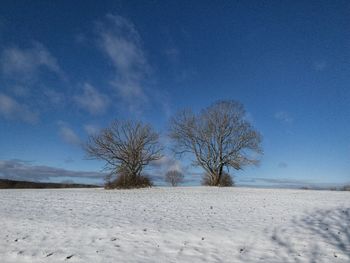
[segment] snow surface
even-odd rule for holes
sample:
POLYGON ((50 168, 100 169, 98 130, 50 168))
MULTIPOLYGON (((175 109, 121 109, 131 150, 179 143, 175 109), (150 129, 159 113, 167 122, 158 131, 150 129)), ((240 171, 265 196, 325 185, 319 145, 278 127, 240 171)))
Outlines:
POLYGON ((57 190, 0 190, 0 262, 125 262, 324 262, 350 262, 350 192, 315 191, 270 189, 228 188, 186 187, 182 188, 158 188, 135 190, 71 189, 57 190))

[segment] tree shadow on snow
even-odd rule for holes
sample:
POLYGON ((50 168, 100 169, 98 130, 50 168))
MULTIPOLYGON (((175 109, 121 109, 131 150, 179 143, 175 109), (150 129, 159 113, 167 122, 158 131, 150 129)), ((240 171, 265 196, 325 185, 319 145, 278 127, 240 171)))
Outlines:
POLYGON ((271 238, 275 247, 275 254, 274 259, 278 258, 277 262, 307 262, 312 263, 333 262, 350 262, 350 208, 345 209, 337 208, 339 209, 321 210, 306 214, 303 218, 293 218, 291 226, 279 229, 275 229, 271 238))

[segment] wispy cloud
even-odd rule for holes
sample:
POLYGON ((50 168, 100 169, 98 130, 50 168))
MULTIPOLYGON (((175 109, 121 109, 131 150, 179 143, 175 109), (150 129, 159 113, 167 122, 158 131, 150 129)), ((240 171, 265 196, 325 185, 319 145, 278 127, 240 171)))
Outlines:
POLYGON ((109 100, 107 96, 101 93, 91 85, 89 83, 85 83, 83 89, 82 94, 78 95, 77 94, 74 98, 75 102, 77 103, 79 107, 94 115, 101 114, 105 112, 109 105, 109 100))
POLYGON ((286 178, 262 178, 255 177, 251 178, 240 178, 238 184, 241 185, 260 187, 264 187, 285 188, 294 188, 298 189, 302 188, 317 189, 329 189, 335 187, 339 188, 343 186, 345 184, 340 183, 320 182, 315 181, 298 179, 286 178))
POLYGON ((0 93, 0 116, 6 119, 11 120, 17 120, 32 124, 38 123, 37 122, 39 118, 39 117, 38 113, 31 111, 27 105, 19 103, 14 99, 4 94, 0 93))
POLYGON ((176 170, 182 172, 183 172, 183 168, 181 164, 178 160, 171 158, 168 156, 162 156, 164 157, 152 163, 152 167, 164 173, 167 171, 172 170, 176 170))
POLYGON ((259 183, 262 183, 264 185, 270 185, 282 187, 297 187, 306 186, 311 184, 311 182, 307 180, 299 180, 287 178, 261 178, 255 177, 253 178, 242 178, 239 180, 241 184, 242 183, 254 183, 255 185, 259 185, 259 183))
POLYGON ((72 130, 66 122, 60 121, 58 122, 59 130, 59 134, 62 140, 69 144, 74 145, 81 145, 82 142, 78 135, 72 130))
POLYGON ((56 74, 62 78, 66 78, 63 72, 59 66, 57 61, 55 57, 50 53, 44 45, 38 42, 34 42, 31 48, 27 48, 11 47, 3 49, 0 59, 1 70, 3 74, 7 76, 12 77, 17 80, 27 80, 34 79, 39 71, 43 69, 50 71, 56 74))
POLYGON ((141 37, 133 24, 128 20, 120 16, 114 15, 107 15, 104 21, 97 24, 97 32, 99 39, 99 44, 101 48, 111 61, 116 72, 116 76, 112 83, 117 89, 119 96, 132 107, 135 107, 135 103, 143 103, 147 102, 147 98, 143 84, 150 69, 150 66, 145 56, 141 41, 141 37))
POLYGON ((69 177, 73 178, 103 179, 104 175, 103 173, 95 172, 73 171, 57 168, 47 166, 37 165, 32 165, 31 163, 21 160, 0 160, 0 177, 3 178, 17 180, 40 181, 47 181, 54 178, 65 178, 69 177))
POLYGON ((91 124, 85 124, 87 125, 83 125, 85 126, 83 127, 85 131, 88 135, 93 135, 98 133, 100 129, 98 126, 91 124))
POLYGON ((294 121, 293 117, 288 113, 284 111, 278 111, 280 112, 276 112, 274 116, 275 119, 282 123, 288 124, 292 124, 294 121))

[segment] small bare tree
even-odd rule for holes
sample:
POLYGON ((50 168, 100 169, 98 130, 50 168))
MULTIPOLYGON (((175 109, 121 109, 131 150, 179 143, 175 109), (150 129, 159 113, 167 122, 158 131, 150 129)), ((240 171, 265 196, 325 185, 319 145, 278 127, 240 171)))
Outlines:
MULTIPOLYGON (((171 119, 170 128, 170 136, 175 143, 175 153, 180 154, 190 153, 195 155, 194 165, 202 167, 206 171, 204 181, 207 185, 216 186, 224 185, 223 181, 224 168, 229 172, 230 167, 239 170, 244 166, 258 163, 257 154, 263 153, 260 146, 261 140, 261 136, 251 125, 246 119, 244 107, 241 103, 234 101, 218 101, 202 111, 198 114, 194 114, 191 110, 184 110, 180 112, 171 119)), ((228 180, 226 175, 224 179, 228 180)))
POLYGON ((183 182, 184 178, 184 174, 177 170, 169 170, 165 175, 165 181, 169 184, 174 187, 179 185, 179 184, 183 182))
POLYGON ((90 158, 103 160, 106 162, 105 169, 109 170, 111 175, 116 175, 117 179, 113 182, 109 182, 107 187, 111 188, 118 187, 125 188, 150 186, 151 182, 149 178, 145 178, 142 174, 143 168, 153 161, 160 159, 162 156, 162 148, 159 143, 159 134, 152 130, 151 125, 146 125, 140 122, 126 121, 115 121, 111 126, 101 131, 99 134, 90 136, 88 142, 85 147, 87 153, 90 158))

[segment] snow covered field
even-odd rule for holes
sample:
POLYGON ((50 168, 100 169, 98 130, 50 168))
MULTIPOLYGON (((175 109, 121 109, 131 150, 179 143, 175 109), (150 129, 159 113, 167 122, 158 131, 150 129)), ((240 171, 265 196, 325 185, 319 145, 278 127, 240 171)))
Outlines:
POLYGON ((343 192, 263 189, 191 187, 187 188, 157 188, 138 190, 108 191, 100 189, 28 190, 0 190, 0 262, 178 262, 345 262, 350 262, 350 192, 343 192))

